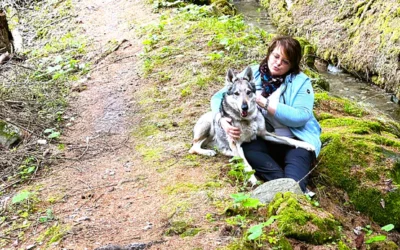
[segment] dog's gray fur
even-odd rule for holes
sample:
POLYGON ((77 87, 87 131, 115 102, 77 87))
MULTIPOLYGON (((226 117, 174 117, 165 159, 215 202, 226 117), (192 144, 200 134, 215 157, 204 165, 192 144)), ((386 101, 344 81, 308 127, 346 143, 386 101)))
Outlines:
MULTIPOLYGON (((202 115, 195 125, 194 130, 194 134, 193 145, 189 151, 191 153, 195 153, 210 156, 214 156, 216 151, 209 149, 203 149, 202 146, 215 147, 223 154, 229 156, 240 156, 244 161, 245 166, 245 171, 252 171, 252 167, 248 164, 240 144, 254 140, 258 136, 267 140, 303 148, 310 150, 315 150, 311 144, 285 137, 281 137, 271 133, 266 130, 265 121, 263 115, 258 109, 256 102, 256 90, 251 68, 247 67, 243 77, 238 77, 229 69, 226 76, 226 85, 228 90, 223 99, 221 105, 220 112, 216 114, 209 112, 202 115), (228 117, 232 119, 231 125, 240 129, 241 134, 239 139, 235 141, 230 138, 220 126, 219 121, 223 117, 228 117)), ((249 180, 253 186, 256 184, 257 180, 254 175, 249 180)))

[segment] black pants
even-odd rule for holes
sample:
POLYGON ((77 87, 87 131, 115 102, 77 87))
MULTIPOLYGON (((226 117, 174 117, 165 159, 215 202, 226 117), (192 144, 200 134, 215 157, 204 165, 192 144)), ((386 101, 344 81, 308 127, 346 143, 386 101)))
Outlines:
MULTIPOLYGON (((242 145, 246 159, 255 171, 256 176, 266 181, 282 178, 290 178, 299 181, 308 173, 315 159, 315 153, 301 148, 297 148, 290 146, 266 141, 258 137, 257 139, 248 143, 243 143, 242 145)), ((309 178, 305 177, 299 184, 303 192, 306 190, 307 180, 309 178)))

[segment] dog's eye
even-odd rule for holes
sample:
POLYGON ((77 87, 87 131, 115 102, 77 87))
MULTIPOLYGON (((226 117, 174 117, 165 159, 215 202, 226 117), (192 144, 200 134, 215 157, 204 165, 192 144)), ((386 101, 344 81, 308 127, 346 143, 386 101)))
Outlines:
POLYGON ((238 92, 234 92, 235 95, 238 96, 241 94, 238 92))
POLYGON ((252 93, 253 92, 249 90, 245 93, 248 95, 251 95, 252 93))

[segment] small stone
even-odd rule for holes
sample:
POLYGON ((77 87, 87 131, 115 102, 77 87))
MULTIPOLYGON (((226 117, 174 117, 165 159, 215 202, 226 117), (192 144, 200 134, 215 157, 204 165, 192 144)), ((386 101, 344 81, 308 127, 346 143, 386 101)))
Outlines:
POLYGON ((26 250, 30 250, 35 248, 37 246, 33 244, 34 245, 30 245, 26 247, 26 250))
POLYGON ((43 153, 43 157, 45 157, 51 153, 51 150, 50 149, 46 149, 43 153))
POLYGON ((39 139, 38 141, 37 139, 37 144, 42 145, 46 145, 47 144, 47 140, 43 139, 39 139))
POLYGON ((108 192, 113 192, 115 189, 115 187, 110 187, 112 188, 109 188, 108 192))
POLYGON ((153 225, 151 222, 145 222, 148 224, 142 229, 146 231, 147 230, 151 229, 153 225))
POLYGON ((92 220, 88 217, 87 216, 79 218, 75 221, 79 222, 84 221, 88 221, 92 220))
POLYGON ((266 204, 270 203, 278 192, 287 192, 289 191, 295 194, 299 194, 299 195, 303 194, 303 193, 299 185, 295 180, 288 178, 279 178, 281 179, 277 179, 270 181, 269 181, 261 185, 251 192, 251 197, 258 199, 263 203, 266 204))

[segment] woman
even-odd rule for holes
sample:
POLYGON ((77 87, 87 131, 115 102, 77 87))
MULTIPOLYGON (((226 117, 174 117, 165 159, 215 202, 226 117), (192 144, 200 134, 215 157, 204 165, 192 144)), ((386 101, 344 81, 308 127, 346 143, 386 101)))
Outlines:
MULTIPOLYGON (((290 178, 300 182, 301 189, 305 192, 307 183, 307 174, 319 153, 321 148, 320 135, 321 129, 313 114, 314 96, 313 89, 309 78, 300 71, 301 47, 298 41, 289 36, 280 36, 273 40, 268 50, 266 58, 258 65, 252 66, 257 92, 257 97, 256 101, 263 113, 267 123, 271 125, 277 135, 290 137, 307 142, 315 147, 315 151, 308 151, 302 148, 296 148, 286 145, 258 139, 242 145, 246 158, 255 171, 256 176, 265 181, 281 178, 290 178), (275 92, 278 88, 282 90, 275 92)), ((221 126, 229 136, 234 139, 240 137, 240 130, 230 125, 230 118, 224 117, 220 120, 221 126)), ((227 91, 224 87, 211 98, 211 105, 213 112, 218 112, 223 94, 227 91)))

